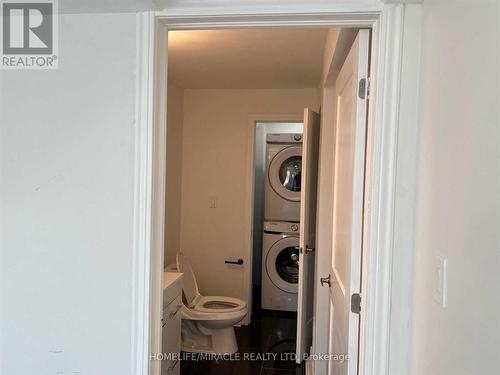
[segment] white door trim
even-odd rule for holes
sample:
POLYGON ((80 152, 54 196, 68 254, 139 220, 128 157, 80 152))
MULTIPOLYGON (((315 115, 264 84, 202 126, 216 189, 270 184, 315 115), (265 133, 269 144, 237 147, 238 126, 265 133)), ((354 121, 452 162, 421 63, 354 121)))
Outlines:
MULTIPOLYGON (((403 303, 397 306, 392 305, 392 284, 408 285, 407 275, 396 274, 405 280, 395 279, 393 269, 399 266, 393 262, 395 230, 394 217, 413 216, 414 196, 409 180, 415 181, 416 167, 402 177, 396 173, 399 159, 413 160, 416 153, 416 139, 401 139, 401 131, 416 126, 416 119, 409 119, 414 110, 408 106, 400 107, 401 96, 416 95, 418 88, 408 85, 403 87, 401 82, 412 83, 419 70, 419 61, 409 63, 404 57, 414 48, 419 48, 418 41, 412 40, 403 48, 403 31, 417 27, 419 17, 413 17, 410 23, 405 23, 405 7, 419 7, 419 5, 381 4, 376 10, 373 6, 363 9, 358 5, 352 9, 334 4, 318 13, 274 13, 260 14, 251 7, 237 14, 205 16, 208 8, 190 8, 188 13, 171 15, 167 12, 145 13, 139 16, 137 126, 134 233, 135 243, 133 274, 132 371, 136 374, 158 374, 157 360, 149 364, 150 354, 160 352, 161 282, 163 267, 163 248, 164 216, 160 211, 164 192, 166 111, 165 104, 166 87, 159 88, 166 80, 166 59, 154 45, 163 38, 160 34, 175 29, 300 26, 332 26, 371 27, 373 31, 371 75, 372 81, 372 99, 369 112, 370 138, 368 173, 371 186, 366 209, 366 257, 363 262, 363 317, 361 326, 360 367, 362 374, 386 374, 390 371, 392 336, 394 330, 408 330, 410 306, 403 303), (407 62, 406 70, 402 71, 403 60, 407 62)), ((413 233, 413 228, 398 222, 397 231, 413 233)), ((409 242, 397 250, 412 253, 414 244, 409 242)), ((409 346, 409 333, 404 340, 400 337, 398 348, 409 346)))
POLYGON ((135 115, 136 119, 134 152, 134 204, 133 237, 132 281, 131 332, 131 349, 133 354, 131 358, 131 373, 138 374, 147 374, 149 370, 149 349, 157 346, 155 335, 150 335, 150 316, 151 308, 156 305, 149 300, 153 297, 150 282, 151 268, 151 257, 158 258, 158 250, 152 248, 152 195, 153 187, 152 183, 153 173, 151 159, 153 152, 152 148, 153 142, 152 138, 154 126, 153 119, 154 112, 153 99, 154 94, 153 75, 153 67, 154 61, 151 57, 152 42, 155 38, 154 23, 154 16, 152 12, 145 12, 136 15, 137 33, 136 102, 135 115))

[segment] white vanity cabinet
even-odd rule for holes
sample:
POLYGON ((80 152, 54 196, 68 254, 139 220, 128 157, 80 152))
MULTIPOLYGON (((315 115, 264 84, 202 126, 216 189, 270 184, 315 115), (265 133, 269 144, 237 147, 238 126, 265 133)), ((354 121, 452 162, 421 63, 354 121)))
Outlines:
POLYGON ((180 369, 181 331, 182 286, 182 274, 175 272, 164 272, 163 283, 162 338, 162 353, 167 354, 172 354, 169 359, 166 355, 161 364, 161 375, 180 375, 180 369))

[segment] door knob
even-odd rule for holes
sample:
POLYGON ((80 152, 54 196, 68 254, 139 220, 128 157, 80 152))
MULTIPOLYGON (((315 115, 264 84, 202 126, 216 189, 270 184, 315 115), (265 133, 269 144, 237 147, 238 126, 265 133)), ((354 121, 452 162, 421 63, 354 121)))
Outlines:
POLYGON ((330 274, 326 277, 320 278, 320 279, 321 286, 325 286, 323 285, 328 284, 328 287, 331 287, 331 276, 330 274))
POLYGON ((295 249, 299 251, 299 253, 305 253, 306 255, 315 251, 315 248, 313 247, 306 246, 304 251, 303 248, 298 246, 295 246, 295 249))
POLYGON ((305 250, 305 254, 307 254, 311 253, 315 251, 315 248, 313 247, 306 246, 305 250))

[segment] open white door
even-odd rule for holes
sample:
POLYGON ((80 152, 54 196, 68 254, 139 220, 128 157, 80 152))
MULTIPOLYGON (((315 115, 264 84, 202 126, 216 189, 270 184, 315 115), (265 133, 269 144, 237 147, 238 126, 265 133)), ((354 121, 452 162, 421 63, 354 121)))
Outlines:
POLYGON ((314 252, 315 242, 316 220, 317 183, 320 125, 320 115, 306 107, 304 114, 302 165, 301 200, 300 211, 299 268, 297 322, 297 332, 296 363, 304 361, 304 354, 308 352, 312 344, 314 281, 314 262, 315 256, 314 252))
POLYGON ((330 321, 329 326, 330 344, 329 353, 349 355, 349 359, 344 361, 332 357, 329 362, 329 374, 358 374, 358 365, 361 277, 363 205, 364 189, 367 110, 367 89, 369 49, 369 30, 360 30, 347 57, 336 81, 337 115, 335 146, 334 195, 332 254, 330 296, 330 321))

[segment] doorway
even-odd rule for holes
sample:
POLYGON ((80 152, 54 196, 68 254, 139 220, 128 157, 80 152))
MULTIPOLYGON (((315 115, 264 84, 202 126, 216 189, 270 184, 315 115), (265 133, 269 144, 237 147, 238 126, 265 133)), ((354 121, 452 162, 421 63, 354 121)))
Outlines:
MULTIPOLYGON (((358 81, 367 81, 369 30, 316 28, 270 29, 234 30, 173 31, 168 34, 169 76, 168 84, 170 109, 167 120, 167 140, 182 147, 166 149, 171 168, 167 168, 167 209, 180 205, 177 215, 173 209, 166 214, 167 243, 165 257, 169 270, 176 266, 168 261, 177 257, 177 270, 184 273, 186 299, 182 313, 182 350, 187 353, 214 352, 239 348, 235 338, 226 337, 232 343, 225 345, 219 343, 219 332, 200 320, 206 309, 197 302, 211 298, 220 301, 231 298, 236 305, 248 307, 244 320, 232 323, 251 324, 251 313, 260 310, 296 313, 297 329, 293 339, 296 347, 290 362, 302 365, 312 351, 315 285, 316 226, 325 226, 316 220, 318 182, 324 178, 318 172, 319 150, 321 140, 319 102, 326 80, 336 80, 333 61, 355 67, 361 63, 361 72, 347 76, 351 85, 348 95, 339 95, 337 103, 325 101, 322 109, 349 107, 349 117, 340 116, 334 121, 323 121, 323 127, 349 129, 359 121, 366 130, 366 115, 360 114, 356 107, 367 109, 367 87, 358 93, 358 81), (253 118, 253 113, 267 113, 275 117, 285 109, 293 113, 303 112, 301 130, 292 124, 266 124, 277 129, 287 127, 287 132, 270 132, 265 136, 265 155, 261 154, 264 144, 259 142, 259 130, 267 125, 252 121, 252 135, 246 133, 246 118, 253 118), (259 179, 259 168, 245 175, 245 153, 240 152, 248 144, 246 159, 252 158, 258 167, 259 157, 265 160, 263 171, 264 178, 259 179), (178 228, 179 241, 173 247, 168 239, 171 228, 178 228), (184 272, 179 262, 179 256, 190 261, 189 271, 184 272), (247 238, 251 223, 260 219, 260 226, 247 238), (263 240, 257 250, 248 240, 260 236, 263 240), (260 298, 253 299, 252 286, 260 284, 260 298), (245 206, 253 191, 254 209, 245 206), (180 186, 177 196, 170 186, 173 182, 180 186), (358 39, 363 40, 363 54, 358 51, 358 39), (171 160, 180 160, 179 165, 173 166, 171 160), (352 49, 351 59, 344 55, 352 49), (261 278, 251 277, 260 272, 261 278), (187 291, 187 285, 196 285, 187 291), (205 62, 200 70, 199 61, 205 62)), ((343 143, 343 138, 334 142, 323 140, 322 145, 330 154, 343 143)), ((356 140, 356 149, 365 149, 365 133, 356 140)), ((346 248, 341 262, 350 263, 352 250, 346 248)), ((364 170, 356 172, 356 184, 363 185, 364 170)), ((317 320, 318 334, 325 334, 324 322, 317 320)), ((345 291, 345 296, 361 292, 358 286, 345 291)), ((344 334, 358 338, 356 331, 345 328, 344 334)), ((340 163, 334 170, 350 169, 350 164, 340 163)), ((355 235, 361 238, 362 225, 358 222, 355 235)), ((335 302, 335 307, 351 312, 346 305, 335 302)), ((359 279, 360 264, 352 273, 359 279)), ((335 193, 325 188, 323 194, 327 197, 335 193)), ((345 265, 337 264, 339 268, 350 274, 345 265)), ((217 317, 224 321, 223 308, 217 317)), ((331 237, 335 227, 326 230, 331 237)), ((343 186, 335 179, 333 186, 343 186)), ((349 220, 349 212, 345 211, 345 220, 349 220)), ((353 174, 346 174, 346 178, 354 179, 353 174)), ((362 253, 360 244, 355 253, 362 253)), ((328 247, 317 251, 329 252, 328 247)))
MULTIPOLYGON (((392 13, 388 12, 386 17, 382 23, 378 23, 380 14, 375 12, 372 17, 351 18, 347 21, 343 19, 343 25, 350 23, 357 26, 364 25, 374 27, 375 33, 375 49, 377 53, 382 44, 384 49, 389 48, 394 48, 398 51, 398 39, 402 34, 400 32, 402 23, 392 23, 396 20, 401 20, 402 13, 392 13), (396 31, 396 34, 389 33, 387 29, 396 31), (383 25, 383 34, 380 33, 380 26, 383 25), (389 35, 396 35, 390 38, 389 35), (380 45, 380 40, 384 41, 380 45)), ((374 123, 374 129, 380 129, 382 135, 386 132, 392 133, 399 123, 395 120, 389 123, 390 126, 382 126, 380 122, 380 117, 383 113, 387 117, 389 113, 393 113, 389 107, 383 105, 386 101, 390 101, 399 90, 398 77, 385 77, 380 81, 376 92, 380 94, 379 99, 374 107, 374 114, 368 116, 374 123), (395 85, 390 86, 395 82, 395 85)), ((369 318, 378 311, 388 311, 386 303, 382 300, 376 300, 376 303, 372 305, 368 304, 367 311, 367 317, 364 323, 366 323, 365 330, 365 336, 363 352, 370 360, 366 365, 371 368, 379 366, 380 361, 384 361, 385 356, 376 356, 377 360, 369 355, 375 350, 388 350, 388 347, 384 345, 376 347, 373 343, 380 340, 380 335, 376 338, 372 335, 373 329, 381 324, 378 320, 376 324, 369 318)), ((370 233, 370 239, 376 242, 370 242, 370 245, 377 249, 378 258, 377 262, 384 262, 388 255, 392 250, 378 247, 377 242, 375 234, 379 233, 380 229, 384 227, 386 220, 391 218, 382 215, 383 220, 381 224, 378 210, 375 214, 370 210, 370 217, 375 220, 370 220, 370 226, 376 229, 370 233)), ((375 66, 377 67, 374 71, 381 72, 388 71, 380 67, 389 66, 391 71, 395 66, 397 68, 400 63, 398 59, 393 60, 390 56, 375 54, 377 60, 375 66)), ((164 19, 169 28, 179 27, 179 25, 185 25, 186 19, 176 20, 165 16, 164 19)), ((249 18, 240 19, 236 21, 233 17, 228 24, 222 27, 234 27, 236 24, 249 26, 249 18)), ((379 198, 383 200, 389 199, 389 202, 392 201, 390 197, 387 197, 387 192, 383 192, 379 189, 374 189, 375 202, 380 202, 379 198)), ((374 170, 370 169, 370 178, 376 176, 375 181, 380 181, 379 177, 384 175, 385 168, 381 170, 377 167, 374 170)), ((381 149, 377 148, 377 152, 381 150, 381 154, 376 153, 372 164, 378 166, 378 160, 383 159, 383 155, 388 151, 390 155, 390 150, 381 149)), ((314 22, 318 22, 318 19, 323 19, 324 24, 328 23, 335 25, 339 18, 331 19, 333 18, 319 16, 314 22)), ((280 20, 278 15, 276 19, 272 16, 261 24, 275 25, 280 20)), ((373 283, 374 293, 377 289, 382 291, 387 287, 387 283, 373 283)), ((225 24, 229 20, 219 19, 218 22, 208 21, 208 24, 216 25, 220 26, 225 24)), ((195 19, 188 19, 191 24, 198 22, 203 22, 202 17, 195 19)), ((156 340, 154 337, 157 333, 153 328, 152 332, 152 344, 154 348, 156 340)), ((156 297, 152 297, 152 314, 156 314, 154 306, 156 302, 154 302, 156 297)), ((287 20, 288 24, 300 23, 296 20, 287 20)), ((368 259, 367 268, 373 263, 373 259, 368 259)), ((369 275, 370 278, 376 278, 386 276, 376 275, 369 275)), ((152 296, 159 295, 154 292, 154 287, 151 287, 152 296)), ((375 75, 372 75, 372 85, 375 81, 375 75)), ((162 45, 160 36, 158 39, 159 45, 162 45)), ((156 271, 154 265, 152 269, 153 275, 156 271)), ((152 280, 157 279, 159 275, 153 276, 152 280)), ((379 144, 376 137, 375 145, 379 144)), ((152 318, 153 327, 155 320, 152 318)), ((204 20, 206 26, 208 20, 204 20)), ((303 20, 299 22, 303 25, 303 20)), ((156 136, 152 139, 158 139, 156 136)), ((254 18, 259 20, 259 17, 254 18)), ((388 272, 391 272, 389 267, 388 272)))
MULTIPOLYGON (((256 121, 253 118, 250 123, 251 127, 255 126, 255 150, 254 155, 253 202, 253 249, 252 278, 253 300, 259 303, 262 299, 262 282, 263 272, 269 272, 262 269, 263 261, 263 240, 265 220, 265 192, 267 180, 266 153, 266 149, 267 139, 269 134, 303 134, 303 126, 302 119, 297 118, 296 122, 281 122, 267 118, 256 121)), ((288 277, 281 278, 286 285, 292 284, 291 289, 296 292, 297 288, 297 282, 294 277, 299 275, 288 275, 288 277)), ((285 269, 283 261, 280 264, 280 269, 285 269)), ((288 262, 289 257, 285 258, 288 262)))
MULTIPOLYGON (((257 320, 272 317, 277 324, 281 318, 296 322, 298 287, 298 228, 301 190, 300 186, 302 137, 305 106, 319 110, 319 89, 327 28, 270 29, 263 28, 256 30, 211 30, 170 32, 169 37, 169 74, 167 106, 170 110, 167 119, 167 154, 166 239, 165 266, 172 268, 179 250, 189 258, 200 294, 204 296, 225 296, 245 301, 249 311, 240 325, 252 324, 252 312, 257 320), (289 223, 297 228, 295 233, 296 244, 278 252, 281 241, 265 247, 262 241, 252 249, 251 239, 282 237, 286 232, 264 231, 264 220, 289 223), (202 71, 196 71, 197 61, 207 61, 202 71), (281 317, 275 311, 295 312, 281 317), (191 49, 201 44, 205 46, 196 51, 191 49), (252 54, 239 57, 250 49, 252 54), (231 53, 226 52, 229 45, 233 46, 231 53), (297 50, 298 45, 305 47, 297 50)), ((271 347, 263 336, 255 345, 271 347)), ((295 345, 295 330, 290 342, 295 345)), ((237 339, 242 328, 236 328, 237 339)), ((244 349, 244 343, 238 343, 239 349, 244 349)))

